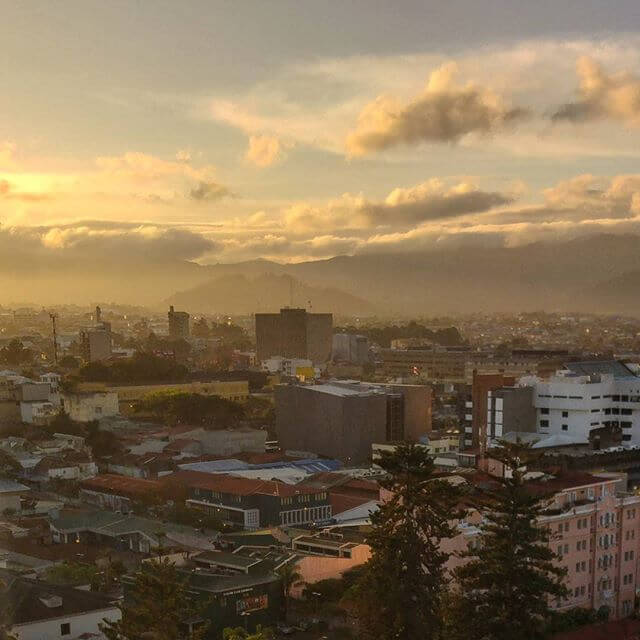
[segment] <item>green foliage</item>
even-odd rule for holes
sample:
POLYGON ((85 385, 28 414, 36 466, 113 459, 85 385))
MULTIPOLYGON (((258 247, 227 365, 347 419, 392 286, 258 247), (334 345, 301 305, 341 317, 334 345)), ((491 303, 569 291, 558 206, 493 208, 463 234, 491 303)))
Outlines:
POLYGON ((58 360, 58 365, 63 369, 67 369, 69 370, 78 368, 80 364, 79 360, 75 357, 70 355, 65 355, 58 360))
POLYGON ((174 424, 200 425, 210 429, 224 429, 238 426, 238 422, 244 418, 244 410, 240 404, 215 396, 208 396, 195 393, 179 392, 158 392, 147 395, 135 404, 135 411, 139 414, 147 414, 174 424))
POLYGON ((144 564, 134 577, 134 582, 121 607, 122 619, 116 622, 106 621, 100 625, 101 630, 108 640, 139 640, 144 637, 154 640, 202 640, 206 635, 208 625, 202 624, 190 634, 184 622, 199 616, 201 612, 190 594, 186 580, 179 574, 174 565, 165 560, 155 560, 144 564))
POLYGON ((140 384, 166 382, 180 382, 188 379, 188 369, 183 365, 177 364, 173 358, 159 356, 149 353, 140 352, 128 359, 117 360, 108 365, 100 362, 91 362, 82 367, 79 372, 79 380, 93 382, 108 382, 118 384, 140 384))
POLYGON ((24 347, 19 339, 13 339, 4 347, 0 349, 0 363, 4 363, 8 365, 23 365, 32 361, 33 355, 31 350, 24 347))
POLYGON ((441 539, 453 537, 454 531, 449 521, 453 516, 458 493, 450 483, 433 478, 434 462, 422 449, 412 445, 401 445, 394 452, 383 454, 379 462, 388 475, 380 484, 393 495, 372 517, 372 531, 368 538, 372 554, 357 585, 355 603, 362 640, 428 640, 441 637, 443 594, 446 588, 445 564, 449 556, 440 549, 441 539))
POLYGON ((96 565, 74 562, 66 562, 49 567, 44 573, 44 580, 55 585, 68 585, 75 586, 94 583, 99 570, 96 565))
POLYGON ((259 624, 255 632, 251 633, 240 627, 234 628, 228 627, 223 630, 223 640, 274 640, 275 636, 273 632, 270 628, 264 628, 259 624))
POLYGON ((464 344, 464 340, 456 327, 452 327, 433 330, 414 321, 412 321, 405 325, 392 325, 381 327, 362 327, 348 326, 341 328, 336 328, 334 332, 340 332, 355 333, 367 336, 371 342, 375 343, 383 347, 389 347, 392 340, 412 338, 423 339, 445 346, 458 346, 464 344))
POLYGON ((528 445, 503 443, 504 447, 496 455, 507 471, 498 488, 486 492, 491 507, 486 513, 479 540, 479 547, 462 555, 469 560, 455 571, 456 586, 451 597, 448 638, 464 640, 532 640, 545 637, 544 623, 551 615, 548 602, 550 598, 563 598, 567 592, 562 582, 566 572, 554 562, 556 556, 550 548, 548 528, 538 525, 538 519, 542 514, 544 497, 530 490, 524 478, 527 464, 533 461, 534 455, 528 445))
POLYGON ((547 637, 566 632, 571 631, 586 625, 593 624, 602 620, 594 609, 588 609, 577 607, 563 612, 551 612, 551 613, 545 625, 544 636, 547 637))

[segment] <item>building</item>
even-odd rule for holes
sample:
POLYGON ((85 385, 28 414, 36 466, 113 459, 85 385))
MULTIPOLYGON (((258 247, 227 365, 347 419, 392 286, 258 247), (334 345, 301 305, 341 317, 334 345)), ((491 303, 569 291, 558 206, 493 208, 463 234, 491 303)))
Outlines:
POLYGON ((56 405, 48 401, 33 401, 29 402, 20 402, 20 411, 21 421, 28 424, 33 424, 42 426, 47 424, 57 415, 60 410, 60 405, 56 405))
POLYGON ((126 514, 132 510, 133 505, 136 501, 151 502, 163 495, 165 488, 161 481, 106 474, 102 474, 81 482, 79 494, 79 498, 85 502, 101 509, 107 509, 126 514))
POLYGON ((332 357, 333 362, 343 362, 358 365, 364 365, 370 362, 369 343, 367 336, 345 333, 333 334, 332 357))
POLYGON ((298 358, 310 360, 314 363, 325 363, 331 359, 333 318, 331 313, 308 313, 305 309, 291 308, 284 308, 278 313, 260 313, 255 315, 257 351, 257 359, 261 362, 273 356, 282 356, 288 358, 298 358))
POLYGON ((327 522, 331 519, 331 506, 327 493, 312 487, 301 485, 293 486, 278 482, 236 477, 228 475, 212 474, 195 471, 181 471, 166 480, 183 484, 187 488, 188 496, 186 502, 187 506, 201 510, 226 522, 242 526, 249 529, 278 525, 300 525, 327 522))
MULTIPOLYGON (((451 453, 454 454, 458 452, 460 448, 460 437, 458 433, 454 431, 450 433, 446 432, 437 432, 433 431, 429 435, 422 438, 420 443, 416 444, 429 455, 434 457, 443 454, 451 453)), ((392 453, 397 447, 398 443, 374 443, 372 446, 372 457, 373 463, 381 457, 381 452, 385 452, 392 453)))
POLYGON ((135 402, 152 393, 196 393, 201 395, 214 396, 241 403, 245 402, 249 396, 249 386, 247 380, 232 380, 226 381, 213 380, 209 381, 198 381, 179 383, 136 385, 108 386, 98 383, 80 383, 76 388, 81 392, 108 391, 118 394, 121 413, 127 413, 135 402))
POLYGON ((468 347, 435 347, 427 349, 381 349, 378 356, 382 361, 384 372, 388 375, 402 378, 407 377, 420 377, 432 381, 459 382, 465 382, 466 363, 470 360, 470 351, 468 347))
POLYGON ((281 356, 274 356, 262 362, 262 370, 270 374, 282 373, 286 377, 295 377, 303 381, 311 379, 312 381, 316 376, 316 371, 311 360, 298 358, 285 358, 281 356))
POLYGON ((63 395, 63 404, 64 410, 72 420, 80 422, 88 422, 94 420, 99 420, 106 417, 118 415, 119 411, 118 394, 112 391, 107 392, 67 393, 63 395))
POLYGON ((175 340, 182 339, 187 339, 190 335, 190 327, 189 323, 190 317, 188 313, 183 311, 175 311, 173 305, 169 309, 168 315, 169 335, 170 338, 175 340))
POLYGON ((11 511, 15 513, 20 512, 21 508, 21 496, 29 492, 30 491, 29 487, 10 479, 0 478, 0 514, 6 511, 11 511))
POLYGON ((369 459, 373 442, 417 441, 431 430, 431 396, 429 387, 418 385, 392 385, 364 383, 349 381, 332 381, 326 384, 310 385, 278 385, 275 390, 276 408, 276 430, 280 445, 287 450, 310 451, 328 457, 340 459, 348 463, 359 463, 369 459))
POLYGON ((487 412, 485 438, 481 445, 481 449, 485 450, 493 445, 495 441, 502 438, 507 432, 530 433, 536 433, 536 412, 533 402, 534 390, 530 387, 518 387, 512 386, 487 391, 487 412))
MULTIPOLYGON (((637 571, 640 536, 640 496, 620 492, 621 474, 592 474, 581 472, 567 472, 556 476, 546 475, 529 484, 531 490, 549 496, 546 512, 539 520, 539 525, 548 527, 551 533, 549 545, 558 556, 557 562, 567 570, 565 582, 569 592, 567 599, 552 602, 552 607, 560 611, 578 607, 598 610, 602 607, 608 608, 612 619, 626 617, 633 612, 637 581, 637 571)), ((458 525, 458 535, 443 546, 447 553, 473 548, 480 531, 478 527, 483 515, 473 508, 458 525)), ((452 555, 449 562, 450 570, 462 561, 459 556, 452 555)), ((482 477, 481 482, 486 485, 487 480, 482 477)))
POLYGON ((79 337, 80 355, 85 362, 101 361, 110 358, 112 354, 112 341, 111 330, 101 326, 90 327, 79 332, 79 337))
POLYGON ((83 638, 95 638, 99 640, 104 637, 100 630, 100 624, 105 620, 114 622, 121 619, 121 612, 113 598, 102 594, 16 576, 3 570, 0 576, 6 585, 6 600, 9 617, 7 635, 20 640, 41 640, 45 638, 68 638, 72 640, 83 638))
POLYGON ((268 434, 266 430, 243 427, 235 429, 228 429, 208 430, 201 427, 191 429, 187 427, 169 436, 170 441, 178 439, 186 439, 199 442, 203 453, 221 456, 230 456, 241 452, 262 453, 266 451, 266 442, 268 434))
POLYGON ((531 379, 520 382, 534 387, 534 404, 537 421, 537 431, 542 435, 563 434, 575 436, 589 436, 590 432, 605 427, 620 430, 623 444, 640 445, 640 378, 631 368, 618 361, 569 362, 566 369, 559 371, 548 380, 531 379))

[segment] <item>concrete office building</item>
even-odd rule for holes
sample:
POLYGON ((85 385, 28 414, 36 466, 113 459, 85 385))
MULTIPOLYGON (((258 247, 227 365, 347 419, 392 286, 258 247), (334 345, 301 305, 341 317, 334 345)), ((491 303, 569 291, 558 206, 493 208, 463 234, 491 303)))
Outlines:
POLYGON ((175 311, 173 305, 171 305, 168 313, 169 337, 173 339, 185 339, 189 337, 190 333, 190 327, 189 323, 190 317, 188 313, 183 311, 175 311))
POLYGON ((282 356, 288 358, 295 358, 308 359, 315 363, 324 363, 331 359, 333 319, 331 313, 307 313, 306 309, 292 308, 284 308, 278 313, 260 313, 255 316, 256 327, 257 359, 261 362, 273 356, 282 356))
POLYGON ((372 384, 349 381, 332 381, 326 384, 302 386, 298 385, 280 385, 275 389, 276 409, 276 430, 280 445, 286 449, 308 451, 340 459, 348 463, 359 463, 369 459, 373 443, 416 441, 431 430, 431 388, 419 385, 396 385, 372 384))
POLYGON ((81 357, 87 362, 101 361, 110 358, 112 354, 112 343, 110 330, 102 327, 93 327, 80 331, 79 336, 81 357))
POLYGON ((345 333, 333 334, 332 359, 335 362, 344 362, 359 365, 363 365, 369 363, 369 342, 367 336, 345 333))
POLYGON ((640 445, 640 378, 636 369, 617 361, 568 362, 566 369, 559 371, 547 381, 533 379, 520 381, 534 387, 534 403, 537 420, 537 431, 542 434, 563 434, 588 438, 591 431, 605 427, 621 430, 623 444, 640 445))

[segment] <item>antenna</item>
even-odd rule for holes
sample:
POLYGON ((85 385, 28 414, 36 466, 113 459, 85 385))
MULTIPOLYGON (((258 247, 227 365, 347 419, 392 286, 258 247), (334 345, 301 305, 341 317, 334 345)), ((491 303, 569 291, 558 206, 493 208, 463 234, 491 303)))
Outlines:
POLYGON ((294 308, 293 301, 294 280, 292 276, 290 276, 290 299, 289 304, 290 308, 294 308))
POLYGON ((57 314, 52 312, 49 314, 52 324, 53 343, 54 357, 54 364, 58 364, 58 358, 57 335, 56 324, 57 314))

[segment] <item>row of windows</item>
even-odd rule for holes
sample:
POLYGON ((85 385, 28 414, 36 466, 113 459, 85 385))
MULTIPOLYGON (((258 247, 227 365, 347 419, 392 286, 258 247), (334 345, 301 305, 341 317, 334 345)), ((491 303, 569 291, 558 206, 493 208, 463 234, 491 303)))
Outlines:
POLYGON ((629 550, 631 551, 625 551, 624 554, 624 560, 626 561, 633 560, 634 558, 634 550, 629 550))
POLYGON ((331 510, 330 506, 323 506, 321 507, 314 507, 282 512, 280 514, 280 522, 282 525, 301 524, 329 519, 331 516, 331 510))
POLYGON ((633 584, 633 574, 631 573, 627 574, 626 573, 623 577, 623 583, 624 585, 628 585, 633 584))
POLYGON ((635 539, 635 529, 631 529, 626 531, 625 538, 626 540, 635 539))
POLYGON ((628 509, 627 512, 627 519, 634 519, 636 516, 636 509, 634 508, 632 509, 628 509))

